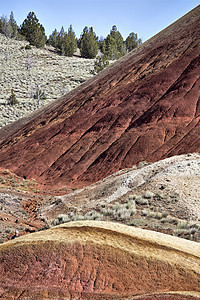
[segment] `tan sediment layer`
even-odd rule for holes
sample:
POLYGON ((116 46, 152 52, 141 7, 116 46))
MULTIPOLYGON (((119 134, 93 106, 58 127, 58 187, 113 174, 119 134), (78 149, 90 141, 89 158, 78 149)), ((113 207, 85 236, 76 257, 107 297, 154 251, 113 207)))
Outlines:
MULTIPOLYGON (((127 297, 131 299, 132 295, 140 295, 156 293, 182 292, 187 291, 196 292, 200 296, 200 245, 197 243, 155 232, 139 229, 116 223, 95 221, 80 221, 57 226, 51 229, 27 235, 6 243, 0 247, 0 286, 2 286, 2 296, 13 294, 15 289, 15 295, 23 292, 28 295, 34 295, 35 299, 71 299, 85 299, 95 299, 127 297), (40 296, 44 298, 37 298, 36 294, 40 296)), ((170 297, 165 299, 177 299, 170 297)))

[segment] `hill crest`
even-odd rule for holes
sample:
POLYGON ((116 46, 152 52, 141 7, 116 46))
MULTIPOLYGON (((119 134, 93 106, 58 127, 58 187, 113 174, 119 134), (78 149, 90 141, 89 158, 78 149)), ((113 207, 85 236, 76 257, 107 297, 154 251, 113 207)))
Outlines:
MULTIPOLYGON (((164 293, 170 299, 169 295, 176 291, 178 295, 182 293, 189 296, 193 293, 194 297, 198 298, 200 290, 198 285, 199 279, 199 244, 174 237, 110 222, 83 221, 57 226, 45 231, 27 235, 6 243, 0 246, 1 273, 0 278, 2 294, 7 295, 20 294, 29 295, 32 300, 37 294, 40 300, 47 293, 50 298, 54 299, 59 296, 83 299, 113 299, 130 299, 134 295, 141 295, 141 299, 147 294, 151 295, 164 293)), ((171 299, 179 299, 178 296, 171 299)))

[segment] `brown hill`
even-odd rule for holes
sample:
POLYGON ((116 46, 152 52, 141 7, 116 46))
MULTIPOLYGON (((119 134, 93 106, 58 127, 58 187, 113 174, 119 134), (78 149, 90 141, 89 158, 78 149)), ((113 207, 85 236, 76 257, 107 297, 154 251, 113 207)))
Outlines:
POLYGON ((0 246, 0 285, 1 299, 48 299, 135 299, 133 295, 137 295, 138 299, 166 299, 170 300, 185 299, 200 299, 200 271, 199 267, 200 259, 200 245, 197 243, 159 233, 126 226, 115 223, 91 221, 74 222, 58 226, 48 230, 27 235, 6 243, 0 246))
POLYGON ((143 160, 152 161, 178 154, 193 152, 199 152, 200 148, 199 134, 200 130, 200 89, 199 85, 200 63, 200 5, 186 15, 102 72, 70 93, 33 114, 6 127, 0 131, 0 167, 8 168, 24 178, 36 178, 41 182, 55 186, 82 186, 96 181, 123 168, 129 167, 143 160))

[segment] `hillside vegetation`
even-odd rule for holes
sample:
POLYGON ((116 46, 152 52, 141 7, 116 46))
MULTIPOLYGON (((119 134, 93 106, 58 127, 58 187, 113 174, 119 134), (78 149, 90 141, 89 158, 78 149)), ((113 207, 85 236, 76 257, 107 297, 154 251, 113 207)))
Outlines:
POLYGON ((0 95, 0 127, 8 124, 29 113, 51 101, 67 93, 94 75, 90 74, 94 69, 94 60, 77 57, 67 57, 56 54, 53 47, 47 47, 40 49, 32 46, 30 50, 26 50, 26 47, 29 43, 25 41, 19 41, 5 37, 4 35, 0 34, 0 84, 1 88, 0 95), (7 105, 7 100, 11 93, 11 89, 13 89, 19 103, 14 106, 7 105), (40 99, 38 102, 37 90, 41 90, 44 94, 46 99, 40 99))

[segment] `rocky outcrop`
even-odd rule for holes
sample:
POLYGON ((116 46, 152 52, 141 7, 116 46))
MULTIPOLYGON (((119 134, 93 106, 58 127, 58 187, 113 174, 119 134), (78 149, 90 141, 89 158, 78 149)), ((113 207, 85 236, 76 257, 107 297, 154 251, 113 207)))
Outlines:
POLYGON ((14 295, 16 299, 60 299, 113 299, 136 299, 131 297, 135 295, 142 295, 139 299, 161 299, 159 293, 166 293, 166 299, 180 299, 179 295, 175 296, 168 294, 171 292, 184 295, 184 291, 187 291, 185 299, 192 299, 192 294, 200 297, 200 274, 199 270, 200 256, 200 247, 198 243, 193 242, 162 234, 112 223, 89 221, 74 222, 58 226, 48 230, 27 235, 6 243, 0 246, 0 289, 2 299, 11 299, 14 295), (151 294, 158 294, 152 298, 151 294))
POLYGON ((121 169, 129 167, 143 160, 154 161, 174 155, 195 152, 199 152, 200 146, 199 134, 200 130, 200 107, 199 103, 200 91, 199 85, 200 63, 200 5, 198 7, 105 70, 65 96, 27 117, 0 130, 0 166, 8 168, 24 178, 37 178, 40 182, 48 185, 80 187, 96 181, 121 169))

